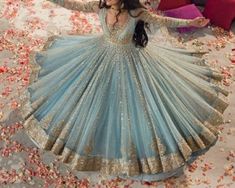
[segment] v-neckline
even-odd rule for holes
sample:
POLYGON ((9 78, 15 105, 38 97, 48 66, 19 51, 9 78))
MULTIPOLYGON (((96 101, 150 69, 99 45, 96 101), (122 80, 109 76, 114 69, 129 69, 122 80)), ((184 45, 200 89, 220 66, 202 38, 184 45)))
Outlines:
POLYGON ((105 24, 107 27, 109 31, 115 30, 116 27, 118 29, 116 30, 123 29, 128 25, 130 18, 129 14, 128 16, 127 14, 127 19, 125 23, 121 26, 117 25, 119 26, 115 25, 117 26, 113 27, 107 23, 107 9, 105 8, 104 20, 105 24))

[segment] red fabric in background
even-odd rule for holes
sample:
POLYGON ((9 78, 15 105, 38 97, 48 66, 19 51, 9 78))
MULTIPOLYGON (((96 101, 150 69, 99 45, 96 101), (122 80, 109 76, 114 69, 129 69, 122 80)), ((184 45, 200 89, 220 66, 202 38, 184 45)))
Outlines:
POLYGON ((211 23, 212 23, 225 29, 229 30, 231 26, 233 19, 235 19, 235 0, 207 0, 207 2, 204 10, 203 13, 204 16, 210 19, 211 23))
POLYGON ((176 8, 189 4, 191 4, 191 0, 161 0, 159 6, 158 5, 158 10, 167 10, 176 8))

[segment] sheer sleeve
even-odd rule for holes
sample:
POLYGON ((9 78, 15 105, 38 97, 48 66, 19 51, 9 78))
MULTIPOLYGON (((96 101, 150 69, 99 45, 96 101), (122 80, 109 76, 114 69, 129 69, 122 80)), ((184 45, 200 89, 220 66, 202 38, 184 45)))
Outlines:
POLYGON ((84 2, 76 0, 47 0, 49 1, 59 5, 67 9, 80 11, 87 12, 94 12, 98 13, 99 11, 99 1, 92 1, 84 2))
POLYGON ((144 5, 146 5, 150 7, 150 9, 156 9, 159 5, 161 0, 140 0, 140 2, 144 5))
POLYGON ((144 9, 143 8, 140 12, 139 10, 139 15, 138 17, 139 19, 149 23, 156 24, 160 26, 173 27, 189 26, 192 20, 190 19, 181 19, 168 17, 155 14, 148 10, 144 9))

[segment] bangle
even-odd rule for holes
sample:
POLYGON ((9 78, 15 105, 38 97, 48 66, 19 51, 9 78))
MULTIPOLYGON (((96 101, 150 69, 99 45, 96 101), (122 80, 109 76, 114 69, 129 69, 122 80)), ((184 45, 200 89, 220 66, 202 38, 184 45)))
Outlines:
POLYGON ((186 21, 187 25, 191 26, 192 20, 190 19, 186 21))

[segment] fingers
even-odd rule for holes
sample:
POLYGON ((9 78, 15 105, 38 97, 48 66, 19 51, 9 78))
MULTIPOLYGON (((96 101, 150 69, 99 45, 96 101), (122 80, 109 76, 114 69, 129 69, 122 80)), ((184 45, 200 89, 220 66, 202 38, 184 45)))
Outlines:
POLYGON ((196 27, 203 27, 207 25, 210 21, 210 20, 204 17, 198 17, 194 19, 196 20, 195 21, 196 27))
POLYGON ((203 17, 199 18, 198 21, 199 25, 204 26, 205 26, 209 23, 209 19, 207 19, 203 17))

